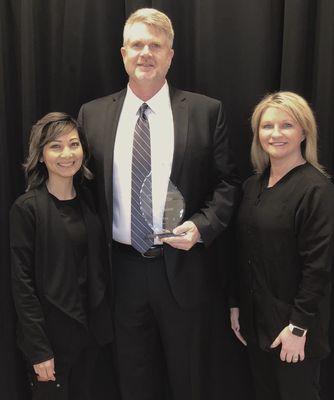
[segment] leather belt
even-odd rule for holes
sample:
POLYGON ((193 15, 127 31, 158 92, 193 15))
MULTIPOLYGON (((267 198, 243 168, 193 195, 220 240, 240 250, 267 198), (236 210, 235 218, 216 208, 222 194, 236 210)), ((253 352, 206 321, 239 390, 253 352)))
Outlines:
POLYGON ((148 249, 145 253, 141 253, 136 250, 135 248, 130 245, 125 244, 115 241, 113 241, 113 247, 120 251, 125 253, 139 258, 154 259, 163 257, 164 249, 163 245, 155 245, 148 249))

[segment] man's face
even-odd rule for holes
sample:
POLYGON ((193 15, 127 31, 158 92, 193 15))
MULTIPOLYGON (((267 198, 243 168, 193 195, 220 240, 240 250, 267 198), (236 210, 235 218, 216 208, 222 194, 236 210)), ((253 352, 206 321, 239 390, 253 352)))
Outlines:
POLYGON ((162 86, 171 63, 174 52, 170 47, 167 37, 163 32, 154 27, 141 23, 135 23, 129 28, 125 46, 121 48, 121 52, 125 68, 129 76, 130 83, 139 84, 154 84, 162 86))

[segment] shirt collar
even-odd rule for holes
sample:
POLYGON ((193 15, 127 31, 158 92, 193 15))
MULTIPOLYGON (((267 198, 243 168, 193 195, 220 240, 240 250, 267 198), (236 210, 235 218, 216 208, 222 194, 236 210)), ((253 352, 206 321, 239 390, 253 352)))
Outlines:
MULTIPOLYGON (((152 98, 145 102, 150 108, 151 112, 157 114, 164 113, 166 109, 170 111, 171 104, 170 106, 169 87, 166 80, 162 87, 152 98)), ((125 99, 127 107, 130 113, 137 114, 140 107, 144 102, 139 98, 135 95, 128 84, 127 88, 126 99, 125 99)))

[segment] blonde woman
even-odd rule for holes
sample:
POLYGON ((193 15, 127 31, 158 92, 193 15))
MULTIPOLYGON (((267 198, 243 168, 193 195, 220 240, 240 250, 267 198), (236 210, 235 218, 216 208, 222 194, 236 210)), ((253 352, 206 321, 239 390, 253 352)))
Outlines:
POLYGON ((333 258, 334 209, 334 188, 317 159, 317 131, 314 116, 307 102, 297 94, 289 92, 278 92, 267 96, 256 106, 252 118, 253 139, 251 157, 256 174, 248 179, 243 185, 243 198, 237 218, 237 226, 239 245, 239 305, 231 309, 231 325, 238 339, 247 345, 254 381, 257 399, 286 400, 319 400, 319 376, 320 360, 328 354, 328 328, 330 296, 330 270, 333 258))

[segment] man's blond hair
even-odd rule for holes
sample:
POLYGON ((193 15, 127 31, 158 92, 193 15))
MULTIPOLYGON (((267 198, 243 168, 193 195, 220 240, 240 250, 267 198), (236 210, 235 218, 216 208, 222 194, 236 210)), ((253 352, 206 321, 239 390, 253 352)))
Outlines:
POLYGON ((165 34, 168 40, 171 49, 173 45, 174 33, 173 27, 171 21, 167 15, 155 9, 151 8, 141 8, 132 13, 127 20, 124 27, 123 34, 123 45, 125 46, 127 42, 129 34, 128 33, 130 28, 136 23, 143 23, 157 29, 165 34))

